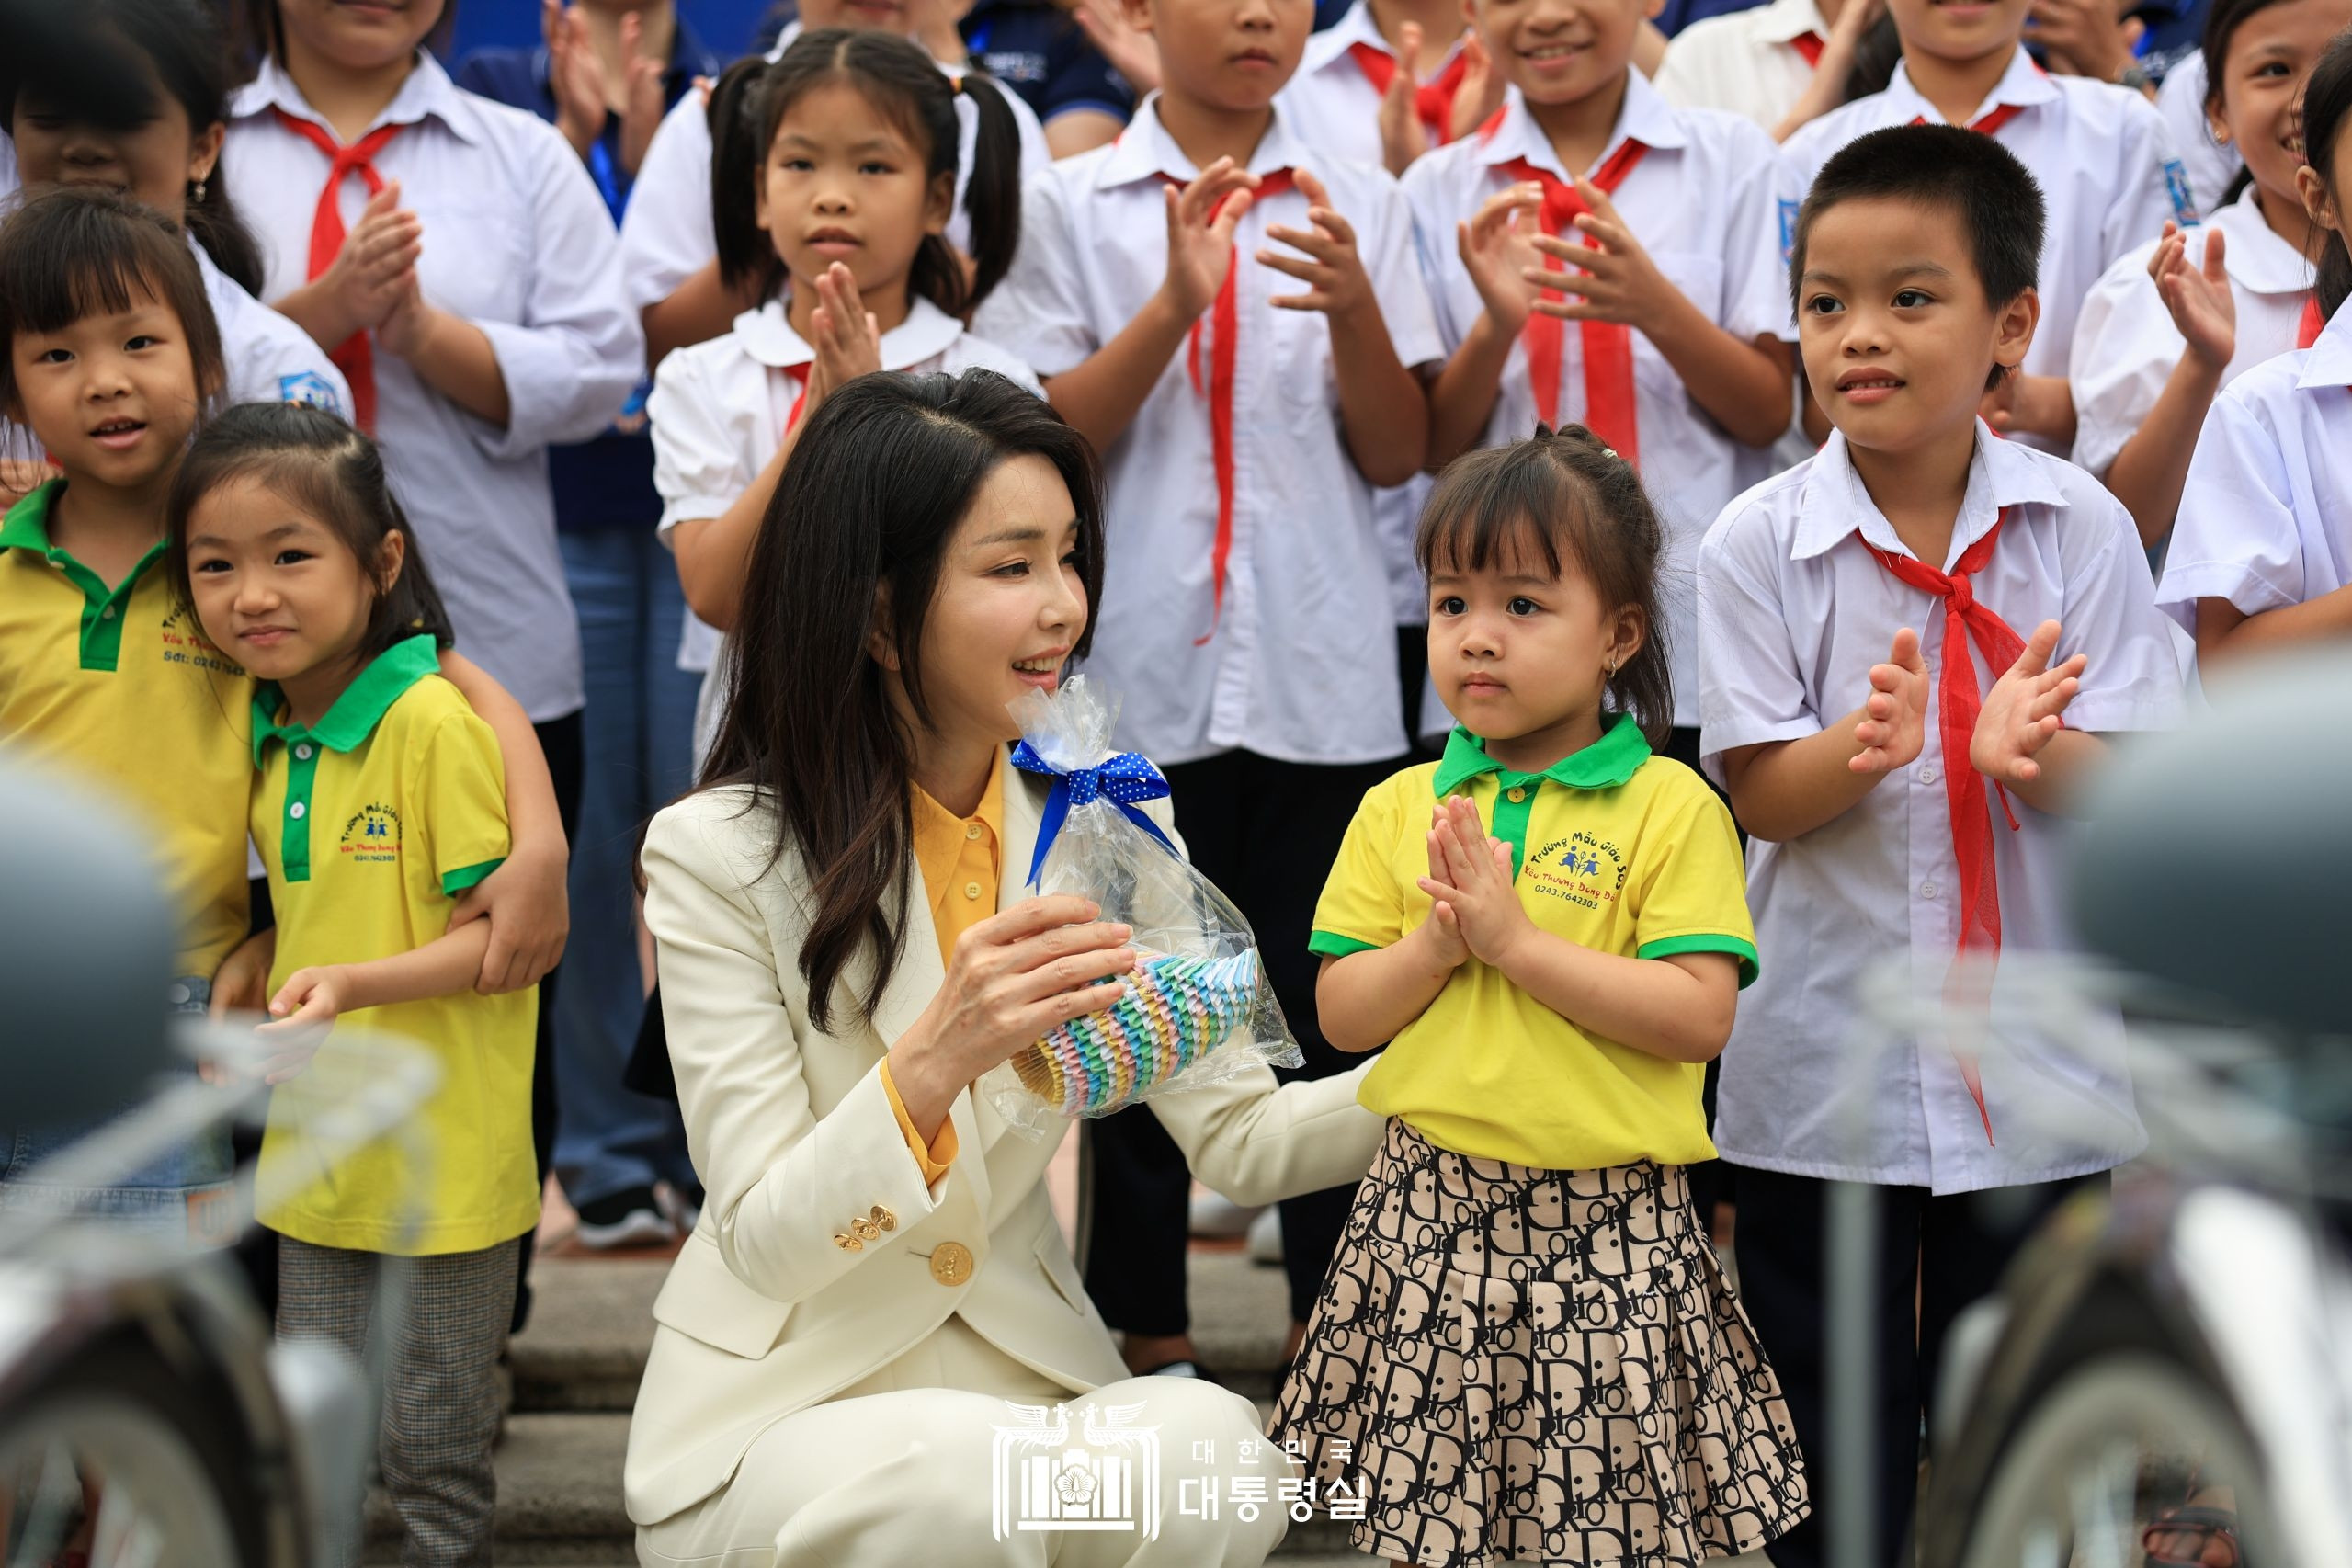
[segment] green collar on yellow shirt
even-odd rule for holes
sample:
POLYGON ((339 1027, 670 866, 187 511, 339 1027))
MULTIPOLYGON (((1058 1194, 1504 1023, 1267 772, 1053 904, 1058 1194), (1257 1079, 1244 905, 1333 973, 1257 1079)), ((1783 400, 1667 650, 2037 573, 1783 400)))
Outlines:
POLYGON ((1485 741, 1459 725, 1450 733, 1433 781, 1435 794, 1441 800, 1471 779, 1490 771, 1499 775, 1490 832, 1511 845, 1515 875, 1524 856, 1527 826, 1541 780, 1548 780, 1573 789, 1603 789, 1624 785, 1652 756, 1652 749, 1633 714, 1618 714, 1599 740, 1538 772, 1514 772, 1487 754, 1485 741))
POLYGON ((48 481, 22 497, 0 522, 0 549, 24 549, 42 555, 85 595, 80 630, 79 663, 82 669, 110 673, 118 670, 127 604, 144 576, 165 552, 165 542, 159 540, 111 590, 96 573, 50 540, 49 524, 52 505, 62 493, 65 482, 61 478, 48 481))

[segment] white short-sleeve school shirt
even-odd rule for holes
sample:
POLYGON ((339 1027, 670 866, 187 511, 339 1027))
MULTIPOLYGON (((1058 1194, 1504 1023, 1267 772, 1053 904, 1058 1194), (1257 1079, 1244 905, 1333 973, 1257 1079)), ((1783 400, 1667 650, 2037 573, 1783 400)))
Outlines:
MULTIPOLYGON (((672 352, 658 368, 647 406, 655 457, 654 482, 665 505, 658 529, 665 545, 680 523, 722 517, 773 459, 803 389, 814 351, 790 326, 782 299, 738 316, 726 335, 672 352)), ((973 335, 928 300, 916 296, 905 321, 881 337, 881 358, 884 370, 956 375, 972 368, 993 370, 1041 395, 1036 375, 1015 356, 973 335)), ((698 706, 696 756, 705 756, 715 731, 717 684, 721 684, 722 633, 688 612, 679 652, 679 667, 706 673, 705 693, 698 706)))
MULTIPOLYGON (((1636 72, 1629 72, 1624 103, 1602 163, 1628 140, 1648 147, 1610 199, 1658 267, 1706 316, 1743 341, 1784 334, 1791 321, 1783 250, 1784 223, 1797 204, 1796 177, 1767 134, 1727 112, 1675 108, 1636 72)), ((1719 512, 1753 478, 1741 446, 1703 411, 1663 354, 1639 331, 1632 333, 1635 402, 1644 482, 1665 526, 1667 550, 1662 565, 1677 725, 1698 722, 1693 569, 1698 542, 1719 512)), ((1568 176, 1550 142, 1515 90, 1490 128, 1416 161, 1405 178, 1447 350, 1459 348, 1484 306, 1458 253, 1457 226, 1517 179, 1505 166, 1520 158, 1564 181, 1568 176)), ((1539 409, 1523 340, 1507 358, 1483 444, 1498 445, 1532 435, 1539 409)), ((1585 419, 1580 329, 1566 324, 1556 410, 1562 423, 1585 419)))
MULTIPOLYGON (((1387 158, 1379 125, 1383 93, 1374 85, 1354 51, 1360 44, 1394 62, 1394 51, 1379 28, 1365 0, 1357 0, 1331 27, 1311 35, 1299 68, 1282 92, 1280 102, 1296 133, 1317 153, 1383 168, 1387 158)), ((1423 64, 1425 84, 1445 72, 1460 53, 1463 40, 1459 37, 1439 54, 1431 49, 1436 40, 1425 40, 1423 64)))
MULTIPOLYGON (((1123 696, 1120 744, 1178 764, 1241 747, 1280 761, 1340 764, 1392 759, 1405 748, 1390 586, 1369 484, 1353 464, 1343 437, 1328 318, 1320 312, 1273 309, 1267 299, 1298 292, 1297 280, 1254 261, 1269 225, 1308 228, 1308 199, 1294 188, 1253 203, 1236 230, 1232 541, 1221 614, 1215 609, 1212 562, 1219 512, 1209 386, 1213 308, 1199 322, 1199 391, 1179 347, 1123 436, 1104 454, 1108 489, 1107 570, 1088 667, 1123 696)), ((1199 173, 1161 124, 1153 97, 1114 143, 1054 164, 1025 187, 1022 249, 1009 278, 979 310, 974 329, 995 342, 1016 346, 1048 381, 1089 358, 1128 324, 1165 278, 1165 183, 1199 173)), ((1335 208, 1347 217, 1399 359, 1413 368, 1442 358, 1402 191, 1383 170, 1312 154, 1279 106, 1247 165, 1256 174, 1304 167, 1321 178, 1335 208)))
POLYGON ((1812 84, 1815 67, 1797 42, 1809 37, 1817 47, 1830 32, 1815 0, 1771 0, 1768 4, 1700 19, 1674 36, 1653 84, 1660 94, 1677 107, 1712 108, 1736 114, 1769 132, 1785 119, 1812 84))
MULTIPOLYGON (((649 143, 621 224, 621 263, 630 303, 640 311, 663 301, 717 255, 712 211, 711 170, 713 153, 707 102, 700 92, 687 92, 670 109, 649 143)), ((1051 161, 1041 124, 1022 97, 982 73, 974 78, 993 85, 1012 111, 1019 132, 1023 177, 1051 161)), ((962 199, 971 172, 976 120, 960 108, 960 135, 955 207, 945 236, 967 254, 971 244, 962 199)), ((797 20, 781 29, 766 59, 778 60, 803 30, 797 20)), ((940 69, 952 76, 965 68, 942 63, 940 69)))
MULTIPOLYGON (((1991 134, 2021 161, 2041 188, 2046 204, 2045 238, 2039 272, 2040 324, 2021 368, 2028 374, 2065 378, 2081 304, 2098 278, 2128 252, 2159 238, 2165 220, 2195 221, 2185 169, 2154 108, 2137 92, 2080 77, 2045 75, 2019 46, 2005 74, 1964 124, 2007 107, 2018 111, 1991 134)), ((1835 152, 1869 131, 1921 120, 1943 124, 1943 116, 1913 85, 1904 67, 1898 63, 1888 89, 1846 105, 1798 131, 1783 146, 1807 187, 1835 152)), ((2018 437, 2030 445, 2048 446, 2040 437, 2018 437)))
MULTIPOLYGON (((2146 269, 2158 242, 2153 241, 2121 256, 2096 283, 2082 304, 2069 370, 2078 419, 2074 460, 2101 478, 2154 406, 2187 346, 2146 269)), ((2212 213, 2206 222, 2187 230, 2187 261, 2201 267, 2209 234, 2225 234, 2224 264, 2236 306, 2235 348, 2221 376, 2224 386, 2255 365, 2294 348, 2313 278, 2310 262, 2266 223, 2251 186, 2242 198, 2212 213)))
POLYGON ((2165 74, 2157 93, 2156 108, 2176 150, 2184 161, 2198 210, 2209 212, 2224 204, 2225 192, 2244 170, 2244 160, 2233 146, 2214 141, 2204 106, 2210 75, 2200 49, 2179 59, 2165 74))
MULTIPOLYGON (((2097 1029, 1985 1056, 1983 1085, 1996 1142, 1992 1144, 1947 1041, 1888 1041, 1860 1029, 1856 997, 1864 975, 1906 962, 1918 994, 1937 996, 1956 950, 1962 905, 1939 734, 1929 722, 1923 754, 1834 821, 1787 843, 1750 842, 1747 876, 1762 975, 1743 995, 1721 1067, 1715 1142, 1733 1163, 1813 1177, 1931 1187, 1938 1194, 2052 1179, 2112 1167, 2142 1145, 2119 1032, 2097 1029), (2049 1131, 2051 1096, 2070 1107, 2064 1136, 2049 1131)), ((1941 603, 1898 580, 1865 546, 1908 553, 1855 472, 1843 435, 1834 433, 1817 456, 1739 497, 1709 532, 1699 558, 1703 763, 1720 782, 1726 751, 1812 735, 1858 707, 1899 627, 1916 629, 1932 675, 1948 656, 1941 603)), ((1993 434, 1982 422, 1945 571, 2000 520, 2001 539, 1971 589, 2023 637, 2046 618, 2062 623, 2059 657, 2089 656, 2069 724, 2100 733, 2159 729, 2174 722, 2181 697, 2178 667, 2129 514, 2081 469, 1993 434)), ((2018 830, 2007 829, 1997 801, 1991 805, 2004 959, 2070 949, 2063 871, 2075 824, 2013 801, 2018 830)), ((1992 999, 1997 1017, 2016 1014, 1996 974, 1992 999)), ((1981 690, 1996 678, 1971 645, 1981 690)))
MULTIPOLYGON (((435 59, 423 54, 376 124, 404 127, 372 160, 423 225, 419 276, 427 300, 482 328, 494 350, 511 405, 509 424, 497 428, 432 389, 397 355, 375 353, 376 430, 389 474, 427 558, 465 653, 509 691, 536 722, 576 712, 585 702, 579 635, 556 540, 546 449, 599 435, 619 412, 643 369, 642 333, 620 290, 613 223, 580 158, 546 121, 457 88, 435 59)), ((257 77, 233 98, 224 157, 244 215, 263 244, 269 300, 305 283, 313 221, 329 167, 328 154, 278 121, 278 110, 324 128, 325 122, 276 62, 265 62, 257 77)), ((364 181, 344 179, 339 197, 346 225, 355 222, 369 198, 364 181)))
POLYGON ((2165 612, 2193 631, 2199 599, 2223 598, 2248 617, 2308 601, 2352 584, 2352 307, 2340 308, 2310 348, 2283 354, 2248 370, 2221 392, 2209 411, 2187 476, 2157 597, 2165 612))
POLYGON ((299 324, 263 303, 221 270, 191 235, 190 242, 218 326, 226 368, 227 402, 288 402, 317 407, 348 420, 353 411, 347 380, 324 349, 299 324))

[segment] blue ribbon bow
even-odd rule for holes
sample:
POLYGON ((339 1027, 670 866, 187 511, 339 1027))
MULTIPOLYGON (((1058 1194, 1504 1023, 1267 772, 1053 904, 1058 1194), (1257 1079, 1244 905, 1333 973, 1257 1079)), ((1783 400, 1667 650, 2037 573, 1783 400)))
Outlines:
POLYGON ((1070 809, 1107 797, 1131 822, 1141 827, 1172 855, 1179 854, 1157 824, 1136 807, 1142 801, 1168 797, 1170 787, 1154 765, 1139 754, 1119 752, 1095 767, 1064 771, 1045 761, 1025 740, 1015 747, 1011 760, 1020 770, 1054 778, 1037 836, 1028 886, 1037 888, 1046 856, 1062 829, 1070 809))

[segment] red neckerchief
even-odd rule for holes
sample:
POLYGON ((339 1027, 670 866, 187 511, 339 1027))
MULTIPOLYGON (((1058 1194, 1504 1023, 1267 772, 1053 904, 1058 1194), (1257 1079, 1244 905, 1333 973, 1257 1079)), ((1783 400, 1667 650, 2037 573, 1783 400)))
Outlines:
MULTIPOLYGON (((1996 612, 1974 598, 1971 578, 1989 562, 2007 516, 2005 508, 1992 528, 1963 552, 1949 574, 1865 542, 1865 548, 1901 582, 1937 597, 1944 610, 1944 631, 1938 685, 1938 716, 1952 843, 1960 882, 1961 919, 1957 952, 1961 960, 1978 953, 1989 962, 1998 957, 2002 933, 1991 812, 1984 796, 1984 779, 1970 761, 1970 745, 1983 703, 1969 644, 1981 652, 1995 680, 2007 672, 2024 651, 2024 642, 1996 612)), ((1962 1074, 1992 1143, 1993 1129, 1974 1059, 1957 1051, 1962 1074)), ((1994 784, 2011 830, 2018 827, 2005 790, 1994 784)))
MULTIPOLYGON (((347 233, 338 205, 343 180, 356 173, 364 180, 371 198, 383 189, 385 182, 373 165, 372 156, 406 127, 395 124, 379 127, 347 147, 340 144, 327 130, 275 107, 273 111, 281 126, 309 142, 330 158, 330 169, 314 212, 305 279, 314 281, 334 265, 347 233)), ((373 433, 377 392, 372 371, 372 341, 368 332, 360 331, 329 351, 329 358, 343 371, 352 392, 355 421, 359 429, 373 433)))
MULTIPOLYGON (((1585 397, 1585 426, 1631 464, 1639 465, 1639 433, 1630 328, 1622 324, 1585 321, 1578 324, 1585 397)), ((1563 359, 1565 324, 1559 318, 1531 311, 1522 330, 1530 383, 1540 421, 1556 427, 1558 396, 1563 359)), ((1522 157, 1501 165, 1501 171, 1515 179, 1537 182, 1544 193, 1540 213, 1540 229, 1547 236, 1573 233, 1573 219, 1590 210, 1573 186, 1522 157)), ((1630 139, 1619 144, 1591 176, 1592 183, 1604 193, 1613 193, 1646 153, 1646 145, 1630 139)), ((1562 264, 1547 256, 1547 268, 1562 271, 1562 264)), ((1547 290, 1546 298, 1558 299, 1562 294, 1547 290)))
MULTIPOLYGON (((1226 585, 1232 544, 1234 497, 1233 392, 1238 326, 1237 279, 1237 246, 1229 249, 1227 275, 1210 311, 1210 369, 1204 387, 1200 360, 1201 321, 1196 319, 1187 336, 1187 369, 1196 394, 1205 394, 1210 404, 1213 467, 1218 497, 1218 515, 1212 551, 1212 621, 1210 630, 1195 640, 1195 646, 1205 645, 1215 634, 1226 585)), ((1253 195, 1256 204, 1293 188, 1293 171, 1284 167, 1263 174, 1253 195)), ((1163 174, 1165 182, 1180 187, 1187 182, 1163 174)), ((1212 222, 1224 205, 1222 200, 1210 215, 1212 222)))
MULTIPOLYGON (((1436 77, 1416 88, 1416 113, 1435 142, 1441 145, 1451 139, 1451 117, 1454 101, 1466 68, 1467 52, 1460 50, 1436 77)), ((1377 93, 1386 95, 1397 71, 1396 59, 1379 45, 1364 40, 1348 45, 1348 51, 1377 93)))

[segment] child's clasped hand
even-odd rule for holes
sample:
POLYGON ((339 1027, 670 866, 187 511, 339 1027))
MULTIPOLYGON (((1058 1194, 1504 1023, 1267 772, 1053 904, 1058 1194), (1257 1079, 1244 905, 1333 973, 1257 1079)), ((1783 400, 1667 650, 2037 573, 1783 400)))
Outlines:
POLYGON ((1450 796, 1433 808, 1433 824, 1428 835, 1431 875, 1419 880, 1418 886, 1437 902, 1429 923, 1441 949, 1457 965, 1469 956, 1499 969, 1515 944, 1533 927, 1514 887, 1510 845, 1485 833, 1475 804, 1465 797, 1450 796))

